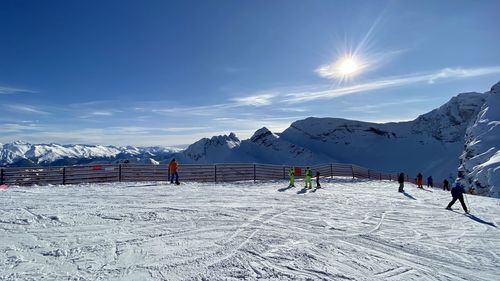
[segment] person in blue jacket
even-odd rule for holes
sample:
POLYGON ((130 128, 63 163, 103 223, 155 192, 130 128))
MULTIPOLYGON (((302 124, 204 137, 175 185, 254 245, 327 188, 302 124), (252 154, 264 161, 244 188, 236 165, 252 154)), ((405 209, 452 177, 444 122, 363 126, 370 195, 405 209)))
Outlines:
POLYGON ((451 210, 452 205, 457 201, 457 198, 459 200, 466 214, 467 213, 468 215, 468 210, 466 205, 465 204, 464 199, 464 195, 465 191, 463 186, 459 183, 457 182, 455 186, 453 187, 451 191, 452 197, 452 201, 450 202, 446 208, 446 209, 451 210))
POLYGON ((433 187, 433 180, 432 176, 429 176, 427 179, 427 187, 433 187))

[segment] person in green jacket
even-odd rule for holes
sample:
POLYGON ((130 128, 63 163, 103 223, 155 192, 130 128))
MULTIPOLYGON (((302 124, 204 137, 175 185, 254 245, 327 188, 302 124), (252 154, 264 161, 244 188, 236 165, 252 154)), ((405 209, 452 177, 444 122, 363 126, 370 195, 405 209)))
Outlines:
POLYGON ((308 189, 312 188, 312 175, 313 177, 312 171, 309 166, 308 168, 307 166, 305 173, 305 188, 309 188, 308 189))
POLYGON ((294 167, 290 167, 289 172, 288 170, 289 179, 290 177, 290 182, 289 187, 296 187, 294 186, 295 174, 294 167))

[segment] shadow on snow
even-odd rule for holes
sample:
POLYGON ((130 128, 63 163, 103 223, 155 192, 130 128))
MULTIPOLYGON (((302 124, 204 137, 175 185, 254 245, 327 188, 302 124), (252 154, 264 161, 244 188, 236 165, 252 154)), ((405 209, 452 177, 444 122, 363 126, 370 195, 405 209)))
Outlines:
POLYGON ((406 192, 403 192, 404 195, 409 198, 413 200, 418 200, 416 198, 406 192))

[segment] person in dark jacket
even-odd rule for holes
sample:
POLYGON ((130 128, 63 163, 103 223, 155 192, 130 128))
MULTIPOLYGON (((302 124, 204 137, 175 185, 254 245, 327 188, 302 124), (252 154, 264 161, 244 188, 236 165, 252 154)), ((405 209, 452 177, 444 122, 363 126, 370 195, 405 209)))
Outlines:
POLYGON ((449 185, 449 183, 447 179, 446 178, 443 182, 443 190, 448 190, 448 191, 450 190, 449 185))
POLYGON ((452 210, 451 208, 456 201, 459 200, 466 214, 467 213, 468 215, 468 210, 465 204, 464 199, 464 195, 465 191, 463 187, 460 183, 458 183, 452 188, 451 192, 452 196, 452 200, 445 209, 452 210))
POLYGON ((432 176, 429 176, 427 179, 427 187, 433 187, 433 180, 432 176))
POLYGON ((400 173, 399 177, 398 178, 399 187, 398 192, 404 192, 404 173, 400 173))
POLYGON ((320 172, 318 170, 316 173, 316 188, 321 188, 321 186, 319 180, 320 176, 320 172))

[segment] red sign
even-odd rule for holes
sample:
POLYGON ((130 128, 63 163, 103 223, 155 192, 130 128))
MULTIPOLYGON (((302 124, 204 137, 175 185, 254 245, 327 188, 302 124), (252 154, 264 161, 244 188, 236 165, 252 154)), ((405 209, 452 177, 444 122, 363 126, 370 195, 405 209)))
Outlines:
POLYGON ((295 176, 301 176, 302 172, 301 168, 299 167, 295 167, 295 176))

